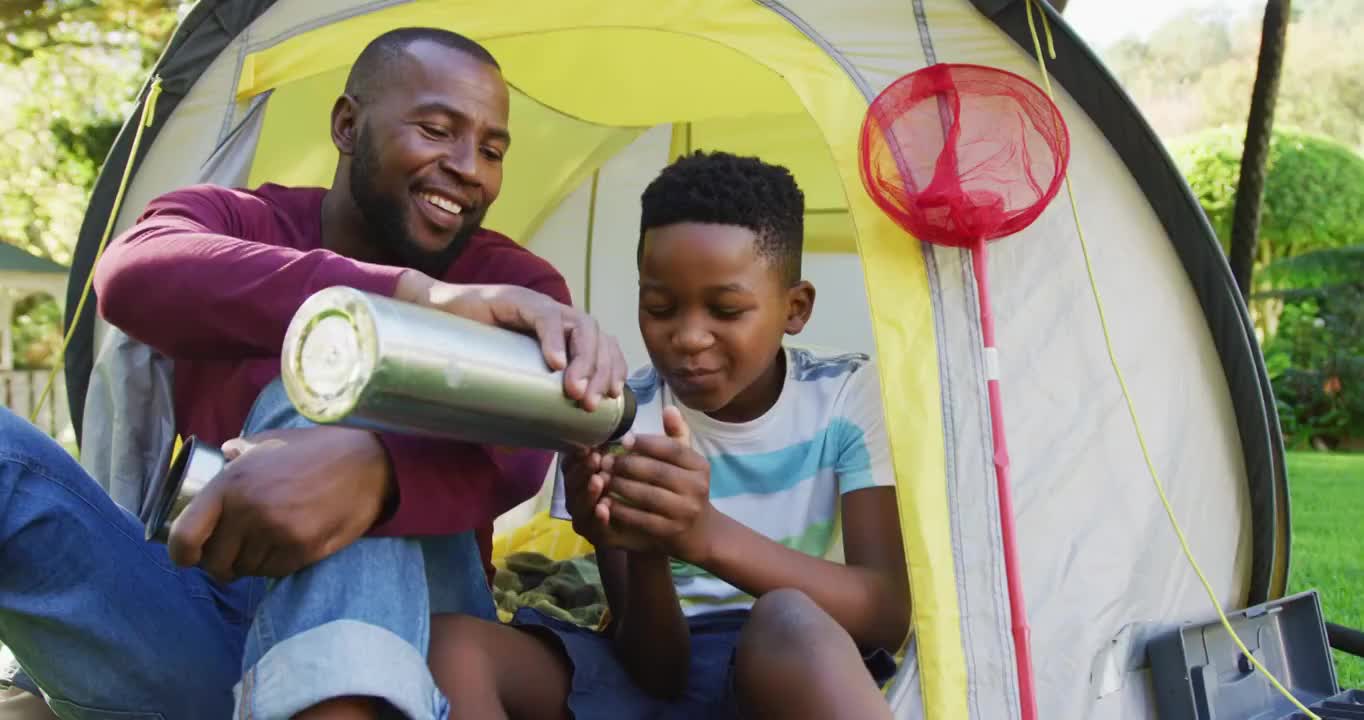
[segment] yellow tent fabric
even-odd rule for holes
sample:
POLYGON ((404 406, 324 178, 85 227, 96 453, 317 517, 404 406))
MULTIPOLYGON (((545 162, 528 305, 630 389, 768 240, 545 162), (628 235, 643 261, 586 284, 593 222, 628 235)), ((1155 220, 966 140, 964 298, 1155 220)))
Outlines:
POLYGON ((246 57, 237 90, 239 101, 272 92, 250 177, 251 181, 328 184, 333 161, 318 107, 329 107, 341 87, 348 64, 369 39, 388 29, 415 24, 453 27, 489 46, 516 92, 512 110, 513 142, 507 169, 508 182, 487 223, 517 239, 528 238, 555 204, 647 126, 684 124, 693 146, 758 154, 791 167, 808 194, 812 250, 831 252, 857 249, 861 256, 876 344, 914 602, 913 619, 920 655, 934 659, 920 668, 925 709, 934 717, 965 717, 966 683, 943 474, 945 462, 933 320, 925 267, 918 246, 875 208, 859 184, 856 142, 867 101, 833 58, 782 18, 757 4, 735 0, 646 3, 561 0, 519 3, 506 13, 469 12, 462 2, 409 2, 304 32, 246 57), (578 61, 570 65, 540 63, 548 44, 578 61), (624 50, 634 61, 618 62, 624 50))

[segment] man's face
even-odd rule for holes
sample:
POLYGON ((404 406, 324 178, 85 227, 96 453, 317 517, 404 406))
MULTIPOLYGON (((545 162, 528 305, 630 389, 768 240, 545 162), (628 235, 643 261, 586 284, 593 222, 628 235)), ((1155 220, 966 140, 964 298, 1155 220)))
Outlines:
POLYGON ((439 275, 468 237, 476 231, 501 189, 503 157, 508 150, 508 92, 499 70, 464 53, 426 40, 409 44, 405 57, 395 61, 394 70, 374 98, 360 98, 353 156, 349 171, 350 194, 366 223, 372 243, 395 253, 400 264, 439 275))

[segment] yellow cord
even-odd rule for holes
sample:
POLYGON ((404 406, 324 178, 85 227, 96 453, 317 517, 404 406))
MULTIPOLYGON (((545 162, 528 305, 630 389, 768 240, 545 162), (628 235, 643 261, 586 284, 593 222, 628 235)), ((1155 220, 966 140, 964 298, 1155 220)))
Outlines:
MULTIPOLYGON (((1224 628, 1250 663, 1264 675, 1273 686, 1299 710, 1313 720, 1321 720, 1296 698, 1259 662, 1234 631, 1210 583, 1194 557, 1159 478, 1143 435, 1134 404, 1118 362, 1097 283, 1068 172, 1065 176, 1065 183, 1088 276, 1110 361, 1123 394, 1146 465, 1165 510, 1185 555, 1208 595, 1224 628)), ((1051 100, 1055 100, 1040 41, 1033 19, 1033 4, 1039 0, 1027 0, 1027 17, 1045 88, 1051 100)), ((1048 41, 1049 54, 1052 60, 1056 59, 1050 28, 1045 12, 1039 8, 1048 41)))
POLYGON ((51 394, 55 380, 64 366, 66 352, 71 341, 92 287, 95 268, 101 257, 109 240, 119 212, 145 128, 150 126, 154 117, 154 108, 161 89, 161 79, 157 75, 152 81, 125 165, 124 172, 109 215, 104 232, 89 271, 70 326, 67 330, 56 361, 45 386, 30 416, 30 422, 36 424, 38 415, 51 394))

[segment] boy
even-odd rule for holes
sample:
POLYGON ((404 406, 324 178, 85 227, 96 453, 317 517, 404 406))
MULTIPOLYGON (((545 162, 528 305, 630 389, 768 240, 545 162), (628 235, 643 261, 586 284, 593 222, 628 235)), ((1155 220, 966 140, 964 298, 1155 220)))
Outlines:
POLYGON ((815 288, 800 279, 803 195, 786 169, 722 153, 696 153, 666 168, 644 192, 638 261, 640 273, 639 324, 652 364, 630 379, 640 404, 638 417, 619 454, 593 450, 563 459, 563 489, 575 529, 595 545, 613 621, 601 634, 523 608, 508 628, 465 617, 437 616, 433 621, 430 665, 457 718, 737 717, 890 718, 878 687, 894 669, 889 655, 900 646, 908 630, 908 588, 875 367, 862 355, 826 357, 782 346, 783 335, 800 333, 812 312, 815 288), (846 565, 821 559, 832 545, 835 514, 841 506, 846 565))

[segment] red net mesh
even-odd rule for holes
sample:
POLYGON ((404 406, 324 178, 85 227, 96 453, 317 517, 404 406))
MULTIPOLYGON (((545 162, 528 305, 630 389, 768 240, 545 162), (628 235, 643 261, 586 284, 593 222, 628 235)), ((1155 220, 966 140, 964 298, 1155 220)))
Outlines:
POLYGON ((990 67, 939 63, 900 78, 874 100, 864 121, 860 145, 862 180, 870 195, 900 226, 917 238, 937 244, 965 247, 1018 232, 1034 221, 1058 192, 1069 154, 1069 136, 1059 111, 1040 88, 1020 76, 990 67))

